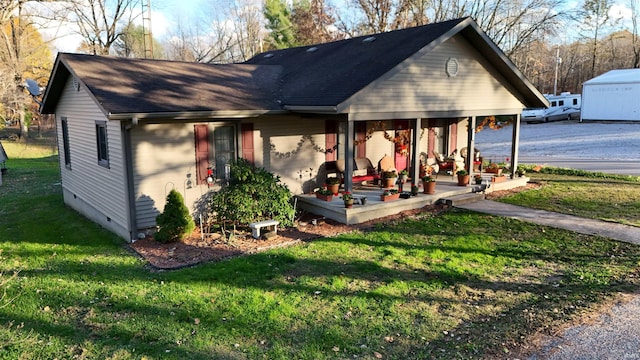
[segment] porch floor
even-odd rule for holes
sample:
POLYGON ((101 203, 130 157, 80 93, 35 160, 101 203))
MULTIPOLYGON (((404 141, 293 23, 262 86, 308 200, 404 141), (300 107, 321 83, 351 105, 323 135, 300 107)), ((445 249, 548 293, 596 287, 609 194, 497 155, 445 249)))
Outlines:
MULTIPOLYGON (((383 189, 375 185, 354 185, 353 194, 356 198, 366 197, 366 204, 362 205, 356 201, 351 209, 346 209, 340 196, 334 196, 331 202, 321 200, 316 198, 315 194, 304 194, 296 195, 298 202, 298 207, 308 212, 349 225, 361 223, 374 219, 398 213, 402 211, 416 209, 436 203, 443 199, 457 195, 468 193, 485 191, 487 193, 499 190, 504 190, 526 185, 529 178, 525 177, 507 178, 505 182, 490 183, 490 175, 483 174, 483 185, 477 185, 457 186, 457 180, 450 176, 440 175, 437 180, 436 187, 436 193, 432 195, 422 193, 422 184, 420 184, 419 195, 385 202, 380 199, 383 189)), ((403 191, 409 192, 412 184, 409 182, 404 185, 403 191)))

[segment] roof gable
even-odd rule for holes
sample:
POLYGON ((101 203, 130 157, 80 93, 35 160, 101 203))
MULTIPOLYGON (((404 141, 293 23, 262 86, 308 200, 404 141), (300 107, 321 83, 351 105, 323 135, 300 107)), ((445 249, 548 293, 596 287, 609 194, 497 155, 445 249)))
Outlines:
POLYGON ((278 65, 283 67, 282 103, 291 106, 336 106, 384 74, 421 49, 442 36, 466 19, 458 19, 443 22, 327 43, 273 51, 260 54, 248 60, 245 64, 264 65, 278 65))

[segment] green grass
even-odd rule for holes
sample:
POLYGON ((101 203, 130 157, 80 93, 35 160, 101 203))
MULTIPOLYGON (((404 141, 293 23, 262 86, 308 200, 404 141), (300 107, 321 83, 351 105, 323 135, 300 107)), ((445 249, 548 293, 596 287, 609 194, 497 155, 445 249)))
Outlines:
POLYGON ((640 247, 513 220, 455 210, 438 215, 389 223, 367 232, 358 232, 318 240, 298 246, 170 272, 152 271, 117 238, 62 205, 56 157, 12 160, 0 197, 0 359, 375 359, 506 358, 535 331, 553 332, 559 325, 621 292, 637 291, 640 247))
POLYGON ((622 223, 636 226, 640 226, 640 177, 628 176, 619 176, 555 168, 548 168, 542 173, 527 172, 527 174, 532 180, 544 184, 540 189, 522 192, 501 199, 501 201, 539 209, 569 214, 584 217, 622 223))

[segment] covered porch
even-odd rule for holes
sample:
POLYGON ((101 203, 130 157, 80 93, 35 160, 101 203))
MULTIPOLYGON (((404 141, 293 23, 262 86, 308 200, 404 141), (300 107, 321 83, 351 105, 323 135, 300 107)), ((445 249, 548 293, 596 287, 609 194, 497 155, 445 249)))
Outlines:
MULTIPOLYGON (((374 185, 354 185, 351 191, 356 199, 366 198, 365 205, 356 200, 352 208, 346 208, 340 195, 334 196, 331 201, 320 200, 313 194, 304 194, 296 195, 298 207, 310 213, 346 224, 356 224, 408 210, 417 209, 440 202, 457 195, 476 193, 488 193, 493 191, 504 190, 526 185, 528 177, 508 177, 502 182, 491 182, 492 174, 482 173, 483 180, 481 185, 470 184, 465 186, 458 186, 456 177, 450 176, 438 176, 435 195, 424 194, 421 184, 417 195, 390 201, 382 201, 380 196, 385 189, 374 185)), ((403 189, 405 193, 410 193, 411 182, 405 184, 403 189)))

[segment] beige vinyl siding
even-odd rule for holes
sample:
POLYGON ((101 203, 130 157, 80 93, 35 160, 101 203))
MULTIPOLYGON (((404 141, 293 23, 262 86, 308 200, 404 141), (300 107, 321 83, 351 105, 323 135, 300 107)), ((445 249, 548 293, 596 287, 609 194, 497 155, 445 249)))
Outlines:
MULTIPOLYGON (((135 198, 137 222, 137 227, 141 229, 150 228, 156 226, 155 217, 163 211, 167 195, 171 189, 177 190, 185 198, 185 203, 193 213, 194 203, 202 198, 210 189, 205 185, 197 185, 194 128, 195 123, 145 124, 141 123, 131 130, 132 156, 133 161, 135 198)), ((214 141, 210 132, 210 141, 214 141)), ((214 128, 210 124, 210 131, 214 128)))
POLYGON ((109 167, 107 168, 98 164, 98 159, 96 137, 96 121, 106 121, 106 118, 84 88, 77 90, 74 86, 70 76, 56 109, 56 116, 58 136, 59 152, 64 157, 61 119, 66 118, 68 123, 69 149, 71 162, 69 167, 65 166, 64 158, 60 158, 62 184, 65 194, 65 202, 100 224, 113 230, 121 236, 128 236, 128 208, 125 173, 123 169, 123 161, 121 125, 119 121, 107 121, 107 128, 109 167))
POLYGON ((297 194, 311 191, 317 184, 325 181, 322 167, 325 161, 325 124, 324 119, 312 119, 292 117, 283 117, 281 118, 267 118, 254 121, 254 141, 256 165, 260 166, 280 176, 281 180, 287 185, 292 193, 297 194), (302 134, 309 134, 312 140, 305 139, 302 134), (273 150, 269 144, 274 144, 273 150), (315 149, 312 141, 316 145, 315 149))
POLYGON ((370 85, 357 94, 349 101, 351 113, 383 112, 390 113, 463 111, 468 114, 483 114, 483 110, 491 113, 483 115, 496 115, 495 110, 500 109, 510 110, 524 107, 506 87, 506 83, 502 78, 465 39, 459 35, 450 39, 424 55, 416 54, 385 76, 370 85), (452 78, 445 71, 447 59, 456 58, 458 62, 458 74, 452 78))

